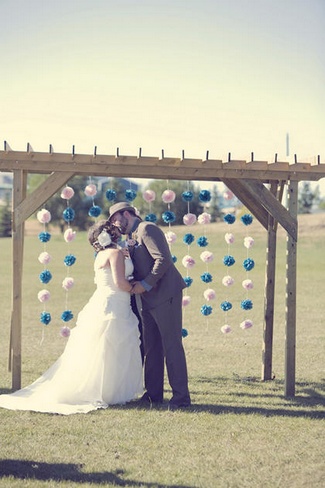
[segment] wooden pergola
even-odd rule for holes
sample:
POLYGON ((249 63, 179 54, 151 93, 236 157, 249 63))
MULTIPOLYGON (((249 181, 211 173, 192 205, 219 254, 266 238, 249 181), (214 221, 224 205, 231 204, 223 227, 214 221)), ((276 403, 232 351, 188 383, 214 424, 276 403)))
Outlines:
POLYGON ((295 396, 296 333, 296 276, 298 227, 297 220, 298 181, 318 181, 325 176, 325 164, 320 162, 319 155, 315 164, 298 162, 296 156, 293 164, 277 161, 277 155, 273 162, 263 161, 254 161, 253 153, 250 161, 232 160, 230 153, 227 161, 209 159, 207 154, 205 159, 177 158, 160 157, 143 157, 140 148, 138 156, 122 156, 117 149, 117 155, 99 155, 95 149, 92 155, 75 154, 74 145, 70 154, 54 153, 51 144, 48 152, 34 152, 28 143, 26 152, 14 151, 5 143, 4 151, 0 151, 0 171, 13 172, 12 248, 13 246, 12 305, 10 349, 10 361, 12 376, 12 387, 16 390, 21 387, 22 289, 24 234, 25 221, 33 214, 54 194, 59 190, 75 175, 181 180, 222 181, 249 210, 267 231, 266 272, 264 304, 263 346, 261 380, 269 380, 272 376, 272 358, 277 227, 279 223, 287 232, 286 324, 285 329, 285 377, 284 396, 295 396), (27 178, 29 173, 46 174, 48 178, 32 193, 27 196, 27 178), (285 186, 287 184, 287 208, 281 204, 285 186))

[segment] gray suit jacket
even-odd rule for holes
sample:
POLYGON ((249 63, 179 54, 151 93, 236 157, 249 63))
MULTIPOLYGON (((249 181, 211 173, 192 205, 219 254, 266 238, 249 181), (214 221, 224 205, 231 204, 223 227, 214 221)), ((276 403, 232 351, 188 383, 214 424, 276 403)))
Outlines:
POLYGON ((134 266, 134 276, 135 280, 139 281, 143 280, 153 288, 149 292, 144 292, 141 296, 144 310, 153 308, 163 303, 186 287, 186 285, 183 278, 173 263, 172 258, 167 241, 163 232, 156 224, 149 222, 141 221, 137 229, 135 237, 137 241, 137 245, 130 249, 130 253, 134 266))

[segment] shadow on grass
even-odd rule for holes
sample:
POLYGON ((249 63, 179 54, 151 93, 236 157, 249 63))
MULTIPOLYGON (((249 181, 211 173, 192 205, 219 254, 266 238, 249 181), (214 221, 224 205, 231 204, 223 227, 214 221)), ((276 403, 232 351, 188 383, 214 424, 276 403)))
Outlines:
MULTIPOLYGON (((284 382, 280 380, 264 382, 255 377, 241 377, 234 375, 233 379, 222 377, 198 377, 193 383, 191 391, 192 398, 206 399, 206 403, 194 400, 191 406, 181 411, 189 413, 198 412, 207 412, 217 415, 230 413, 240 415, 247 415, 256 414, 266 417, 280 416, 293 418, 298 417, 313 419, 325 419, 325 383, 296 382, 296 397, 284 398, 284 382), (210 401, 216 398, 215 403, 210 401)), ((121 407, 126 409, 139 408, 146 409, 150 408, 139 404, 135 401, 121 407)), ((153 405, 152 409, 159 411, 167 410, 168 406, 165 404, 157 406, 153 405)), ((115 408, 122 408, 117 406, 115 408)))
MULTIPOLYGON (((162 485, 158 483, 148 483, 141 481, 129 480, 124 480, 120 477, 124 474, 124 470, 117 470, 113 472, 85 473, 81 471, 83 465, 67 463, 50 463, 22 460, 9 459, 7 460, 0 460, 0 478, 11 477, 18 479, 24 479, 50 481, 60 482, 61 481, 66 481, 80 483, 93 483, 102 485, 113 484, 114 486, 129 487, 166 488, 166 485, 162 485)), ((177 485, 167 485, 171 488, 194 488, 193 486, 177 485)))
POLYGON ((6 388, 2 388, 2 390, 0 387, 0 395, 4 394, 8 394, 13 393, 13 389, 6 388))
MULTIPOLYGON (((234 374, 232 379, 225 377, 199 377, 195 379, 191 390, 192 398, 207 398, 206 402, 194 401, 190 407, 180 410, 187 413, 206 412, 217 415, 230 413, 240 415, 246 415, 257 414, 266 417, 280 416, 293 418, 298 417, 313 419, 325 419, 325 382, 296 382, 296 396, 288 398, 284 398, 284 380, 263 381, 255 377, 244 377, 234 374), (210 401, 216 398, 215 403, 210 401)), ((124 405, 111 405, 110 409, 121 410, 129 410, 133 409, 144 410, 168 411, 168 403, 149 406, 145 406, 137 401, 133 401, 124 405)), ((10 390, 0 390, 0 393, 10 392, 10 390)))
MULTIPOLYGON (((214 393, 218 396, 218 389, 222 394, 223 400, 230 398, 243 398, 243 405, 227 405, 222 402, 212 405, 201 404, 193 406, 197 411, 208 411, 217 414, 229 413, 242 414, 258 414, 268 417, 276 416, 295 417, 303 417, 313 419, 325 419, 325 410, 316 410, 320 407, 325 407, 325 382, 296 382, 296 393, 294 397, 284 398, 284 380, 269 381, 265 382, 255 377, 244 377, 234 374, 233 379, 218 377, 202 377, 197 380, 197 384, 209 384, 210 390, 213 382, 217 388, 214 393), (272 399, 276 402, 272 405, 272 399), (281 400, 281 406, 277 403, 281 400), (243 389, 239 390, 241 384, 243 389)), ((198 391, 198 395, 203 394, 198 391)))

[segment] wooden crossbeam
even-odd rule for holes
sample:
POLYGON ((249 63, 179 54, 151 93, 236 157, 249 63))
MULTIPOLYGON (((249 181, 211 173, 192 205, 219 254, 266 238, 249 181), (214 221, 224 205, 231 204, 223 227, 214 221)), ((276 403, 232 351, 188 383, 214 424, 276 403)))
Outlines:
POLYGON ((268 216, 267 212, 259 203, 255 195, 248 186, 244 180, 236 179, 227 179, 223 179, 223 182, 237 197, 252 213, 259 221, 263 226, 266 230, 268 227, 268 216))
POLYGON ((254 179, 264 182, 268 182, 272 180, 317 181, 325 176, 325 163, 313 165, 309 163, 301 163, 289 164, 288 162, 244 161, 208 159, 208 160, 184 158, 170 158, 104 155, 94 154, 90 155, 76 154, 13 151, 9 151, 0 151, 0 171, 12 171, 16 169, 24 170, 31 173, 50 174, 54 171, 101 176, 119 177, 124 176, 151 179, 165 179, 211 181, 219 181, 226 178, 239 179, 254 179))
POLYGON ((297 220, 293 218, 290 214, 285 208, 269 190, 265 186, 262 182, 253 180, 246 180, 245 183, 250 190, 251 191, 251 195, 255 194, 256 201, 259 201, 262 206, 278 221, 292 238, 297 242, 297 220))

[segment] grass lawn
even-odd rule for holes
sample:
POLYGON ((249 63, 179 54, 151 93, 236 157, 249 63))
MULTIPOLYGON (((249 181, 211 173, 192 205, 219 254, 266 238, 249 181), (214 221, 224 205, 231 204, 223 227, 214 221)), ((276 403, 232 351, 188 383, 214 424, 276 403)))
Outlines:
MULTIPOLYGON (((297 302, 296 397, 284 398, 284 359, 286 250, 285 233, 280 228, 278 235, 276 293, 273 356, 273 381, 261 382, 262 334, 263 328, 266 233, 256 221, 249 228, 237 221, 232 227, 223 223, 211 224, 204 229, 200 226, 172 228, 178 238, 171 251, 178 257, 177 265, 185 277, 186 271, 181 262, 188 249, 181 238, 190 231, 196 238, 206 232, 214 259, 208 267, 214 281, 207 286, 199 278, 206 269, 199 256, 203 249, 193 242, 188 251, 196 259, 196 265, 189 273, 194 282, 185 292, 192 298, 190 304, 184 308, 184 326, 189 334, 184 340, 188 364, 190 388, 193 405, 186 411, 169 412, 166 406, 146 410, 130 404, 82 415, 65 416, 0 410, 0 487, 65 487, 112 486, 154 488, 228 488, 325 487, 325 438, 324 434, 325 404, 324 340, 325 330, 323 322, 325 261, 324 257, 325 217, 300 216, 299 224, 297 302), (248 294, 254 305, 252 310, 245 312, 240 308, 240 301, 247 296, 240 282, 247 277, 241 264, 248 252, 241 242, 247 233, 255 239, 255 245, 248 251, 256 265, 249 275, 255 286, 248 294), (199 310, 205 302, 203 291, 208 287, 215 289, 217 297, 211 304, 213 311, 207 318, 199 310), (230 269, 225 269, 222 259, 225 254, 233 254, 237 263, 230 269), (231 289, 221 285, 222 276, 229 273, 236 281, 231 289), (224 239, 225 232, 233 232, 236 241, 229 250, 224 239), (230 300, 234 307, 226 315, 219 307, 223 300, 230 300), (254 324, 251 329, 243 330, 238 326, 245 318, 250 318, 254 324), (222 334, 220 329, 226 322, 233 328, 230 334, 222 334)), ((36 236, 26 235, 24 274, 22 368, 22 385, 27 385, 37 378, 62 352, 66 341, 59 336, 61 312, 66 308, 66 298, 61 283, 67 272, 63 262, 64 255, 71 252, 77 256, 77 262, 70 271, 76 282, 68 297, 68 307, 76 315, 94 291, 92 267, 94 256, 84 233, 79 233, 70 248, 61 236, 54 233, 47 249, 53 258, 49 266, 54 278, 48 286, 52 295, 48 306, 53 318, 49 326, 45 327, 38 321, 42 307, 37 298, 37 293, 43 286, 37 278, 43 267, 36 259, 43 248, 36 236)), ((0 284, 1 306, 0 351, 0 394, 11 390, 11 374, 7 369, 9 341, 11 298, 11 241, 0 238, 0 284)), ((170 391, 166 380, 165 400, 170 398, 170 391)))

